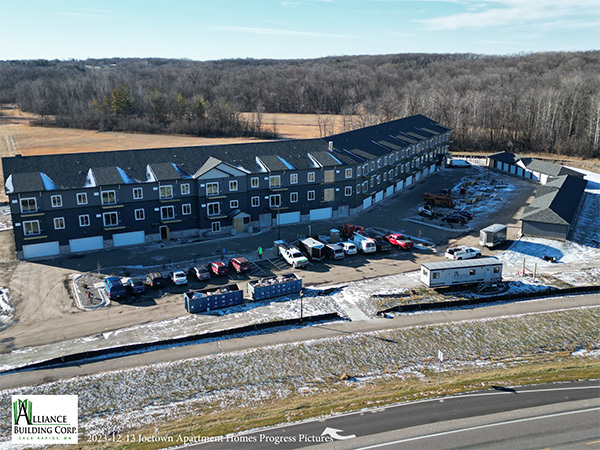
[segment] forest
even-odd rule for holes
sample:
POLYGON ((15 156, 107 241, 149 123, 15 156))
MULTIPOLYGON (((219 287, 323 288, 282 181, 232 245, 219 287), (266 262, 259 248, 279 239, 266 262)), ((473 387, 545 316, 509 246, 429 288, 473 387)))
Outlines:
MULTIPOLYGON (((246 136, 277 137, 276 130, 265 129, 261 122, 261 113, 317 113, 326 125, 327 114, 343 114, 345 126, 350 129, 416 114, 423 114, 453 128, 453 150, 468 151, 474 150, 553 153, 587 158, 600 157, 600 51, 584 52, 558 52, 495 56, 468 54, 406 54, 332 57, 300 60, 270 60, 238 59, 201 62, 181 59, 119 59, 0 61, 0 103, 15 103, 23 110, 38 114, 37 124, 50 126, 207 136, 246 136), (243 119, 240 112, 253 112, 252 119, 243 119)), ((322 133, 327 134, 327 126, 322 126, 322 133)))

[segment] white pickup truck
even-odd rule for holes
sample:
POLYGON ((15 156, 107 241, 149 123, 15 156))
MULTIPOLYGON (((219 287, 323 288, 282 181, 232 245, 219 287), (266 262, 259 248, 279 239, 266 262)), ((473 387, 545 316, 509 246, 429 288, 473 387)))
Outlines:
POLYGON ((289 245, 280 245, 279 248, 280 253, 285 261, 295 268, 307 267, 308 263, 308 259, 301 253, 299 249, 293 246, 288 244, 289 245))
POLYGON ((481 251, 477 248, 462 246, 448 248, 445 254, 445 258, 452 260, 461 260, 473 258, 477 258, 481 257, 481 251))

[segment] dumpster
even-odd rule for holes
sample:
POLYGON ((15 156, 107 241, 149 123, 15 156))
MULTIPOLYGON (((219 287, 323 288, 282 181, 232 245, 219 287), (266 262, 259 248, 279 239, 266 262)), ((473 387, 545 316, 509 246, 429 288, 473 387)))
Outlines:
POLYGON ((253 300, 259 300, 298 293, 302 290, 302 279, 293 273, 275 276, 274 276, 248 282, 247 288, 250 296, 253 300))
POLYGON ((220 287, 186 292, 184 296, 186 310, 191 313, 205 312, 212 310, 240 304, 244 302, 243 292, 236 283, 220 287))

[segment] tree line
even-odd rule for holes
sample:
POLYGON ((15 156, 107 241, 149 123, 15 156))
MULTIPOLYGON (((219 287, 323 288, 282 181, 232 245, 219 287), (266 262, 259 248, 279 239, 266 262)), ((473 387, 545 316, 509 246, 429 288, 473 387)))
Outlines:
POLYGON ((424 114, 453 128, 453 148, 462 150, 545 152, 586 157, 600 157, 600 51, 539 53, 504 56, 487 56, 471 54, 409 54, 333 57, 304 60, 272 60, 236 59, 204 62, 168 59, 99 59, 80 61, 0 61, 0 103, 16 103, 24 110, 39 114, 41 124, 107 130, 233 136, 276 136, 276 130, 266 130, 261 121, 261 113, 302 113, 319 114, 319 127, 323 136, 331 132, 329 114, 343 114, 345 129, 351 129, 416 114, 424 114), (254 112, 253 119, 242 119, 239 112, 254 112))

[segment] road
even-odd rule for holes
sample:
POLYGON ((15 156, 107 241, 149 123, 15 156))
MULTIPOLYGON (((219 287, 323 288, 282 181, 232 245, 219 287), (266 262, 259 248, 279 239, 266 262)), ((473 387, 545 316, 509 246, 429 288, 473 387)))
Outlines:
POLYGON ((502 303, 468 309, 460 309, 435 311, 419 314, 402 314, 390 319, 381 318, 355 322, 342 322, 297 328, 275 333, 252 335, 187 346, 183 346, 124 356, 117 358, 61 367, 20 372, 0 375, 0 383, 4 389, 13 388, 103 372, 184 359, 200 357, 221 353, 226 353, 287 343, 389 329, 395 329, 460 321, 464 321, 550 311, 589 306, 596 306, 600 304, 600 294, 561 297, 520 302, 502 303))
POLYGON ((381 449, 484 448, 554 448, 558 447, 600 449, 600 384, 595 381, 510 388, 498 388, 494 390, 408 403, 334 416, 222 438, 222 441, 189 446, 195 449, 270 449, 321 448, 338 450, 353 449, 381 449))

